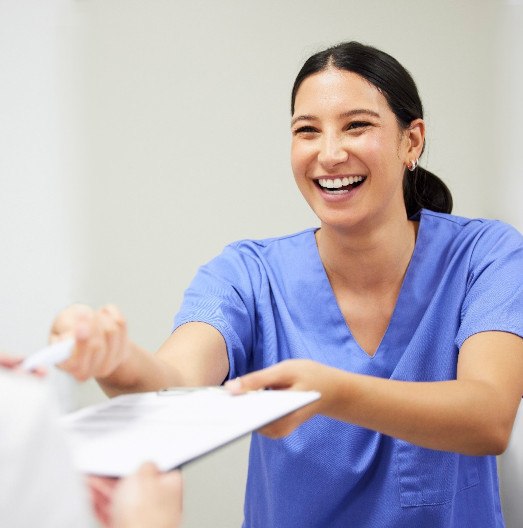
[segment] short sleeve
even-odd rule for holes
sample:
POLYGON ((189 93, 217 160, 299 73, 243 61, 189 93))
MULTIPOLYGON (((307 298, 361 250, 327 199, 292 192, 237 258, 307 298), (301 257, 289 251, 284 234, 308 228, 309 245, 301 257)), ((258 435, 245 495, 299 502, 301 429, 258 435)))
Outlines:
POLYGON ((227 246, 221 254, 200 268, 184 295, 180 310, 175 318, 173 331, 180 326, 189 322, 204 322, 216 328, 222 335, 226 344, 229 362, 229 379, 246 373, 252 356, 255 322, 255 291, 259 288, 260 276, 259 267, 252 257, 245 255, 234 246, 227 246))
POLYGON ((466 295, 462 306, 460 327, 456 339, 456 344, 459 349, 467 338, 477 333, 487 331, 502 331, 516 334, 523 337, 523 237, 517 230, 501 222, 492 222, 478 238, 471 256, 466 295))

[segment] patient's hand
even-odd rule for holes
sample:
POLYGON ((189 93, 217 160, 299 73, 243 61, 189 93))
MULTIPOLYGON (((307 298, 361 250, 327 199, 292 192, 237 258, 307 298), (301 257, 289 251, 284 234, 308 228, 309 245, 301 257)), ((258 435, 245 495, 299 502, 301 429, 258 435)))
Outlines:
MULTIPOLYGON (((14 356, 1 352, 0 353, 0 367, 11 370, 16 371, 23 372, 20 368, 20 366, 23 361, 23 357, 14 356)), ((46 370, 42 368, 39 368, 31 370, 30 374, 39 377, 44 377, 46 374, 46 370)))
POLYGON ((176 528, 180 526, 182 510, 182 481, 180 471, 161 473, 153 463, 145 463, 134 474, 122 479, 118 479, 90 476, 88 480, 93 508, 99 521, 107 528, 176 528))

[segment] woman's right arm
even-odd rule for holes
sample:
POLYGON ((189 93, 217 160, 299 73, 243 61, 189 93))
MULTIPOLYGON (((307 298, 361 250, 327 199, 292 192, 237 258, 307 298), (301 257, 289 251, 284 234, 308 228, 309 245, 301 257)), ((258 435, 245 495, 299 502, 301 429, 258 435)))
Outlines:
POLYGON ((152 391, 171 386, 187 386, 220 385, 228 375, 229 365, 225 342, 221 334, 213 327, 205 323, 195 322, 187 323, 177 328, 154 355, 132 342, 128 336, 125 320, 117 308, 110 305, 96 310, 84 305, 73 305, 61 312, 56 318, 52 326, 50 339, 52 342, 74 336, 76 343, 72 356, 59 366, 78 380, 85 380, 94 376, 107 395, 114 396, 122 393, 152 391))

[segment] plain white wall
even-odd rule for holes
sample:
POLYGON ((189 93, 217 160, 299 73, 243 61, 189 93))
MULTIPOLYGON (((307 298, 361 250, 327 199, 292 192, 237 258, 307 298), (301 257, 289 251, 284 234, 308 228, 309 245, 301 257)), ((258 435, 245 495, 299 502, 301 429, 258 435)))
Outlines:
MULTIPOLYGON (((78 193, 81 182, 81 128, 75 113, 77 106, 74 77, 76 52, 70 15, 71 1, 53 0, 49 2, 0 0, 0 252, 1 258, 0 291, 1 349, 20 355, 35 351, 46 343, 53 314, 71 302, 85 274, 80 259, 82 243, 79 239, 79 213, 81 209, 78 193)), ((63 409, 71 408, 71 379, 56 372, 53 379, 62 396, 63 409)))
POLYGON ((68 242, 71 232, 67 221, 70 211, 67 204, 69 188, 65 171, 67 143, 62 140, 66 116, 59 96, 64 78, 60 71, 59 57, 61 44, 53 30, 56 16, 56 6, 39 7, 35 1, 29 13, 14 2, 2 3, 0 15, 0 70, 2 74, 0 85, 0 195, 2 272, 0 276, 2 335, 2 346, 18 353, 26 353, 45 343, 50 315, 58 306, 51 299, 50 292, 56 300, 68 298, 72 282, 71 259, 68 242))
MULTIPOLYGON (((521 133, 511 115, 520 102, 517 90, 504 90, 514 82, 514 64, 520 56, 512 46, 518 32, 514 14, 523 8, 516 2, 431 0, 322 0, 281 1, 201 0, 53 0, 48 2, 0 0, 0 64, 9 82, 0 84, 2 159, 2 255, 10 255, 1 277, 4 332, 0 346, 25 353, 43 341, 48 323, 58 308, 77 299, 94 305, 115 302, 127 316, 132 338, 153 350, 167 337, 184 290, 198 267, 235 239, 285 234, 317 223, 294 186, 289 164, 289 92, 300 65, 312 52, 342 40, 354 39, 375 45, 397 57, 413 73, 425 105, 429 139, 422 163, 445 179, 454 194, 456 214, 504 218, 521 226, 522 217, 515 216, 521 194, 519 171, 521 133)), ((186 467, 185 528, 240 526, 248 441, 244 440, 186 467)), ((74 393, 81 405, 102 398, 94 384, 87 382, 74 393)), ((522 440, 510 455, 521 456, 522 440)))

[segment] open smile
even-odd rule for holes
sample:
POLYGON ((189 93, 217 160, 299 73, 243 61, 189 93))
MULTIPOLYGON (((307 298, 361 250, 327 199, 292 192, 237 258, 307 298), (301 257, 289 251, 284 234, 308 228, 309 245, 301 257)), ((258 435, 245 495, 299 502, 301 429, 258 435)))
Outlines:
POLYGON ((353 189, 361 185, 366 179, 366 177, 358 175, 359 176, 352 176, 336 178, 320 178, 314 181, 321 190, 330 194, 341 194, 350 192, 353 189))

